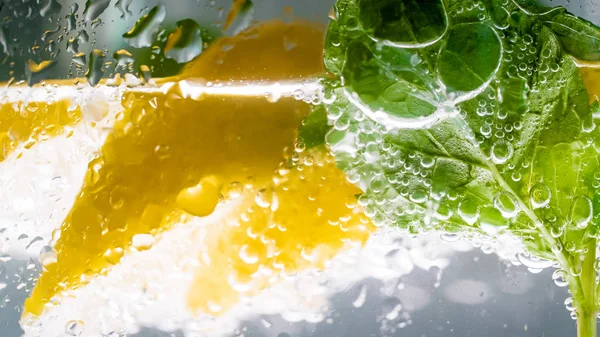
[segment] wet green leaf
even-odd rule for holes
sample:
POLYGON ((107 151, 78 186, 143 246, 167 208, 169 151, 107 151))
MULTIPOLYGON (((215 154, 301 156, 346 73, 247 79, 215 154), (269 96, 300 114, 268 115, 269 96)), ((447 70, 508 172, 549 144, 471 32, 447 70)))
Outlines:
POLYGON ((600 61, 600 28, 584 20, 568 14, 561 14, 555 16, 546 23, 555 33, 564 49, 572 55, 581 60, 586 61, 600 61))
MULTIPOLYGON (((326 41, 325 65, 339 79, 329 86, 338 99, 327 105, 329 122, 334 128, 325 136, 340 166, 363 191, 361 202, 375 222, 399 227, 411 233, 428 232, 432 229, 490 240, 503 233, 518 236, 530 253, 542 258, 555 259, 567 270, 580 265, 588 243, 594 244, 598 234, 598 172, 600 168, 600 132, 591 119, 598 109, 591 106, 585 84, 572 56, 585 60, 595 60, 597 27, 565 13, 564 9, 538 7, 527 1, 511 2, 490 0, 473 3, 457 0, 418 2, 428 10, 441 9, 432 16, 434 30, 423 34, 421 24, 410 20, 404 10, 415 3, 403 0, 394 11, 386 1, 337 0, 335 20, 330 23, 326 41), (447 29, 441 17, 447 8, 447 29), (411 41, 409 32, 420 32, 411 41)), ((569 278, 576 298, 585 301, 578 278, 569 278)))

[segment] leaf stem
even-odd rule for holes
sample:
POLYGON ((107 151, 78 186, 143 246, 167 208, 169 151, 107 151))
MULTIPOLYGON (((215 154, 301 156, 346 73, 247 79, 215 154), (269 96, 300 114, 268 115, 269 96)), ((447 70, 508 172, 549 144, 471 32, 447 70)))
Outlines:
POLYGON ((597 243, 596 239, 591 239, 585 246, 586 251, 582 262, 580 280, 579 284, 581 288, 570 289, 577 302, 577 323, 578 337, 596 337, 597 317, 598 310, 597 297, 597 287, 595 266, 596 256, 596 247, 597 243))
MULTIPOLYGON (((537 229, 539 228, 542 238, 552 247, 553 252, 563 269, 565 269, 568 273, 571 266, 569 257, 565 254, 562 245, 562 241, 559 246, 557 243, 561 241, 553 237, 543 223, 531 209, 525 204, 521 198, 517 197, 520 208, 534 223, 537 229), (561 251, 555 251, 554 247, 558 246, 561 247, 561 251)), ((486 160, 487 168, 498 183, 502 189, 518 197, 518 195, 503 178, 494 164, 486 160)), ((453 119, 458 122, 460 129, 467 131, 472 131, 466 122, 462 117, 458 116, 453 119)), ((472 134, 471 137, 467 137, 475 148, 479 149, 481 158, 485 158, 487 157, 476 142, 472 142, 474 138, 472 134)), ((581 286, 573 284, 573 282, 578 282, 579 279, 569 278, 569 282, 571 286, 581 286)))
POLYGON ((578 310, 577 315, 577 337, 596 337, 596 328, 597 324, 596 320, 597 312, 587 312, 578 310))
POLYGON ((580 277, 582 286, 582 290, 585 301, 587 306, 590 306, 586 309, 592 309, 597 312, 596 295, 597 297, 596 288, 596 273, 594 265, 596 260, 596 239, 592 239, 584 246, 587 251, 584 256, 583 262, 581 267, 582 269, 580 277))

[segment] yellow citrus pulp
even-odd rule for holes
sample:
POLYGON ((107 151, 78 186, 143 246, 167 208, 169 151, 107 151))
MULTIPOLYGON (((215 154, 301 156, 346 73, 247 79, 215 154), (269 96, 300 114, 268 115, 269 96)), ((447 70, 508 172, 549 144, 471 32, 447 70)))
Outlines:
MULTIPOLYGON (((287 96, 272 103, 264 97, 206 95, 197 100, 182 97, 182 87, 175 85, 166 93, 126 92, 122 101, 123 109, 98 156, 90 162, 83 186, 61 228, 61 234, 55 245, 57 261, 46 266, 25 306, 25 314, 39 315, 61 293, 84 285, 90 277, 108 272, 132 246, 138 250, 148 249, 150 244, 134 243, 137 234, 156 234, 192 217, 210 215, 222 198, 237 198, 240 202, 235 209, 216 221, 204 245, 210 262, 200 263, 187 301, 191 310, 217 314, 238 302, 240 296, 251 296, 268 286, 274 275, 293 272, 310 267, 322 268, 325 262, 341 249, 353 243, 364 243, 373 228, 353 201, 360 191, 346 180, 324 148, 306 150, 295 144, 298 128, 311 106, 287 96)), ((175 79, 200 78, 206 81, 281 81, 313 78, 323 72, 322 57, 323 32, 321 27, 305 23, 268 22, 233 37, 217 41, 175 79)), ((61 126, 77 123, 80 111, 76 109, 70 112, 71 120, 52 122, 61 126)), ((50 122, 49 115, 45 121, 29 120, 30 130, 50 122)), ((64 102, 46 110, 60 112, 68 103, 64 102)))

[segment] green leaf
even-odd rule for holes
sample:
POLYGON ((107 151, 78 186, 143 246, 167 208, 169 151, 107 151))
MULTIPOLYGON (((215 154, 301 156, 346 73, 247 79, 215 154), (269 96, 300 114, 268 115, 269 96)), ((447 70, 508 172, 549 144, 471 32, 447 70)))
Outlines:
POLYGON ((473 91, 488 83, 495 74, 499 67, 501 60, 502 47, 500 38, 495 30, 485 23, 471 23, 469 24, 460 24, 453 27, 450 31, 445 44, 439 54, 437 68, 441 79, 449 90, 463 92, 473 91))
MULTIPOLYGON (((588 39, 597 28, 558 9, 536 7, 530 4, 487 0, 467 11, 463 0, 448 0, 444 2, 448 12, 448 29, 439 39, 427 44, 407 43, 406 34, 410 20, 400 20, 400 10, 383 15, 388 2, 375 3, 358 0, 338 0, 336 18, 329 27, 324 61, 329 71, 339 79, 328 86, 338 98, 327 106, 329 121, 335 128, 325 137, 340 167, 365 193, 359 198, 366 212, 376 223, 395 226, 412 233, 437 230, 492 240, 498 235, 510 233, 520 238, 528 252, 540 258, 555 259, 568 272, 576 270, 588 256, 586 246, 598 237, 599 229, 600 143, 600 132, 592 120, 598 108, 590 107, 588 94, 579 70, 571 56, 588 58, 600 50, 588 39), (564 26, 581 27, 579 36, 562 34, 557 28, 559 23, 564 26), (403 44, 388 43, 393 38, 403 44), (426 118, 429 123, 413 123, 426 118)), ((582 294, 582 281, 574 274, 569 280, 577 301, 597 303, 582 294)), ((434 2, 422 1, 424 7, 434 2)))
POLYGON ((385 44, 408 47, 420 47, 431 44, 439 40, 444 34, 448 26, 444 2, 440 0, 359 0, 358 5, 360 9, 359 21, 363 29, 372 37, 381 41, 385 44))
POLYGON ((399 52, 393 48, 385 47, 380 51, 373 52, 370 43, 356 40, 349 43, 346 54, 347 58, 342 70, 346 85, 373 111, 383 110, 390 111, 393 116, 398 118, 415 117, 425 117, 435 113, 438 104, 437 97, 427 88, 426 81, 432 81, 432 76, 424 75, 414 71, 411 62, 419 58, 418 54, 406 52, 399 52), (389 67, 385 66, 387 60, 393 60, 395 66, 389 67))
POLYGON ((546 23, 555 33, 564 49, 570 54, 583 61, 600 61, 600 29, 589 22, 569 14, 561 14, 555 16, 546 23))
POLYGON ((325 144, 325 137, 329 129, 327 122, 327 114, 324 106, 320 105, 313 108, 309 114, 305 117, 299 130, 299 136, 303 141, 307 149, 325 144))

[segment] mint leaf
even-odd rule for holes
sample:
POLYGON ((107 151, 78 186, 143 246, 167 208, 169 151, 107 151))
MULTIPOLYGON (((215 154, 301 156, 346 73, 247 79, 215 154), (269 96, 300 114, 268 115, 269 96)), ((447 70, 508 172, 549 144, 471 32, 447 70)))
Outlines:
POLYGON ((422 47, 438 41, 444 34, 448 25, 444 2, 440 0, 430 0, 426 1, 412 0, 401 1, 393 0, 358 0, 360 14, 359 19, 361 26, 367 34, 385 44, 408 47, 422 47))
POLYGON ((445 44, 440 51, 437 61, 437 68, 441 79, 446 85, 449 90, 456 91, 473 91, 490 81, 495 74, 501 62, 501 51, 502 49, 500 37, 493 27, 485 23, 470 23, 468 24, 460 24, 453 27, 448 33, 445 44))
POLYGON ((577 58, 583 61, 600 61, 600 29, 589 22, 568 14, 561 14, 555 16, 546 23, 555 33, 565 50, 577 58))
POLYGON ((327 114, 324 105, 314 106, 314 107, 304 119, 299 130, 299 137, 308 149, 325 144, 325 137, 329 129, 327 122, 327 114))
MULTIPOLYGON (((329 25, 325 51, 325 65, 339 80, 328 85, 338 99, 327 105, 329 120, 333 127, 325 138, 341 168, 364 192, 358 199, 375 223, 395 226, 412 233, 436 231, 459 233, 467 237, 495 240, 498 234, 509 233, 520 238, 529 253, 537 257, 556 261, 565 272, 582 317, 597 312, 594 269, 600 214, 598 190, 600 186, 600 131, 596 128, 585 85, 572 56, 590 58, 598 49, 593 47, 593 39, 585 39, 580 35, 561 34, 557 25, 573 27, 586 26, 585 37, 594 37, 594 27, 557 9, 536 7, 529 2, 483 1, 474 3, 457 0, 419 2, 419 13, 445 13, 449 27, 439 39, 432 34, 410 40, 406 32, 421 32, 421 26, 413 23, 413 14, 403 10, 391 11, 385 1, 379 4, 357 0, 337 0, 335 20, 329 25), (575 41, 586 42, 576 46, 575 41)), ((394 1, 400 9, 415 5, 411 0, 394 1)))

